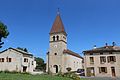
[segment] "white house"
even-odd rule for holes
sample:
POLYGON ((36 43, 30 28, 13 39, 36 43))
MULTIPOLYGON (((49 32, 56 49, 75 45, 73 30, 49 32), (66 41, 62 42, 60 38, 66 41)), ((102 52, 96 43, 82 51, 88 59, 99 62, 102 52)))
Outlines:
POLYGON ((0 71, 7 71, 5 70, 10 71, 25 72, 27 72, 32 73, 36 66, 36 63, 32 54, 29 53, 18 49, 10 48, 5 50, 1 52, 0 53, 0 71))

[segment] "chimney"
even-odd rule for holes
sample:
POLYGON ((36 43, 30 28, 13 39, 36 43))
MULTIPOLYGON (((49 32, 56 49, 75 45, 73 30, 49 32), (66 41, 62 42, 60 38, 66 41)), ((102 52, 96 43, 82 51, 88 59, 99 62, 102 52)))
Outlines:
POLYGON ((108 43, 105 43, 105 48, 108 48, 108 43))
POLYGON ((115 46, 117 44, 114 42, 112 42, 112 46, 115 46))
POLYGON ((106 48, 108 45, 108 43, 105 43, 106 48))
POLYGON ((95 44, 93 48, 96 49, 97 48, 95 44))

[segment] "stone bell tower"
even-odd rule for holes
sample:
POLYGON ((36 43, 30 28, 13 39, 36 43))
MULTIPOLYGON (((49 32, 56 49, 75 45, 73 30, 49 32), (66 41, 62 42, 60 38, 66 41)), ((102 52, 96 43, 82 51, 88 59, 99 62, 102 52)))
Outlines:
POLYGON ((48 52, 47 59, 48 59, 47 62, 47 70, 53 73, 58 73, 60 70, 61 72, 64 64, 63 61, 64 63, 63 58, 63 52, 66 48, 67 50, 67 33, 66 32, 60 16, 60 13, 58 12, 55 20, 52 26, 50 33, 49 49, 49 54, 48 52))

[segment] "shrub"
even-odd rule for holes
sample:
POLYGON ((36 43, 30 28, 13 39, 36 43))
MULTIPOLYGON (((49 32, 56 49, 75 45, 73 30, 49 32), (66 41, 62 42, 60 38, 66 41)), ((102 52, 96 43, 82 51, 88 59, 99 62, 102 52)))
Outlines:
POLYGON ((8 70, 6 70, 2 72, 6 73, 10 73, 10 71, 8 70))
POLYGON ((78 75, 74 73, 72 73, 72 77, 70 77, 74 80, 80 80, 80 79, 79 75, 78 75))
POLYGON ((71 67, 66 68, 67 71, 70 72, 72 70, 71 67))
POLYGON ((66 72, 68 73, 64 73, 63 77, 67 77, 72 79, 75 80, 80 80, 80 79, 79 75, 75 74, 75 72, 66 72))
POLYGON ((0 73, 3 73, 3 71, 0 71, 0 73))

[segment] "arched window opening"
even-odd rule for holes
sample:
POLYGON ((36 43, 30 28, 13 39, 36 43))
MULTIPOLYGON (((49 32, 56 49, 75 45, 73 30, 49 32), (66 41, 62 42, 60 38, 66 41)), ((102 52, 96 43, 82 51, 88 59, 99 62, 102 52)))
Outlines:
POLYGON ((53 41, 55 41, 55 36, 53 36, 53 41))
POLYGON ((59 40, 59 36, 57 34, 57 40, 59 40))

